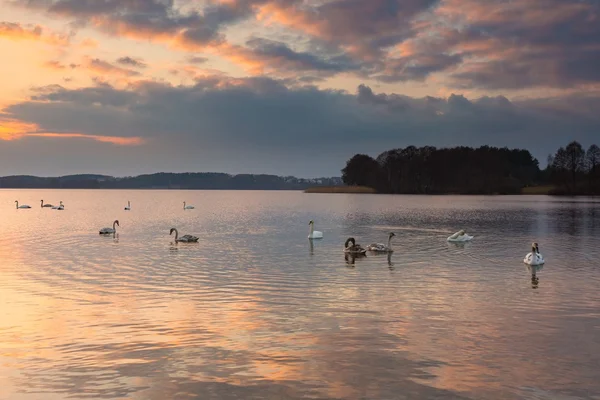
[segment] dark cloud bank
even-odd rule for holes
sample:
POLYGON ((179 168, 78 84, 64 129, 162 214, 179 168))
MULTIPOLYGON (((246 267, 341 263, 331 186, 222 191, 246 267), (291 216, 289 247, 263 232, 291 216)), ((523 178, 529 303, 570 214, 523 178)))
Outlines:
POLYGON ((311 87, 292 87, 283 82, 264 78, 239 79, 212 77, 203 79, 193 86, 175 86, 153 82, 142 82, 125 89, 118 89, 105 84, 72 90, 55 85, 38 89, 29 101, 13 105, 5 109, 6 117, 37 124, 43 132, 74 132, 92 135, 144 138, 144 144, 137 146, 121 146, 84 139, 67 139, 30 137, 17 140, 0 142, 0 168, 8 173, 54 174, 80 172, 94 172, 121 175, 158 171, 220 171, 233 173, 260 172, 295 175, 303 177, 338 175, 346 160, 356 153, 376 154, 392 148, 427 144, 440 147, 458 145, 489 145, 527 148, 544 164, 546 156, 574 138, 586 145, 597 139, 600 131, 600 117, 596 111, 600 105, 600 98, 582 95, 511 102, 503 97, 485 97, 475 100, 452 94, 448 99, 430 97, 416 98, 394 94, 378 94, 362 84, 354 94, 311 87))

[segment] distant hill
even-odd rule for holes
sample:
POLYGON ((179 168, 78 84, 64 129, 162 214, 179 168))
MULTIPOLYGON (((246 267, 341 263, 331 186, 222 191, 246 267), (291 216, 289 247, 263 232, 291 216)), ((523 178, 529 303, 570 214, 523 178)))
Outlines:
POLYGON ((102 175, 84 174, 55 177, 41 177, 22 175, 0 177, 0 188, 50 188, 59 189, 63 188, 74 189, 167 189, 230 190, 304 190, 310 187, 343 185, 341 178, 337 177, 308 179, 298 178, 291 176, 283 177, 274 175, 258 174, 243 174, 233 175, 222 173, 208 173, 161 173, 142 175, 131 177, 115 177, 102 175))

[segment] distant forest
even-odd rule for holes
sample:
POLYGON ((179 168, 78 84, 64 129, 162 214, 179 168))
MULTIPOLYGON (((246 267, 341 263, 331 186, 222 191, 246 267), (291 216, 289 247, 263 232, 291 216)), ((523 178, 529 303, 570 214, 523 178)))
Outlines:
POLYGON ((305 179, 288 176, 282 177, 273 175, 251 174, 243 174, 233 175, 222 173, 158 173, 152 174, 120 178, 101 175, 73 175, 57 177, 14 176, 0 177, 0 188, 60 188, 83 189, 193 189, 250 190, 302 190, 316 186, 338 186, 343 184, 340 178, 327 178, 305 179))
POLYGON ((578 142, 574 141, 550 155, 545 169, 539 169, 539 163, 528 150, 501 148, 486 146, 476 148, 466 147, 443 148, 410 146, 386 151, 375 158, 364 154, 357 154, 347 161, 341 177, 309 179, 260 174, 190 173, 160 173, 126 177, 116 177, 101 175, 73 175, 58 177, 12 176, 0 177, 0 188, 143 189, 266 190, 303 190, 314 187, 363 186, 373 188, 379 193, 404 194, 520 194, 527 188, 548 187, 543 192, 558 195, 600 195, 600 148, 593 144, 586 150, 578 142))
POLYGON ((520 194, 525 187, 550 186, 549 194, 564 195, 600 195, 600 148, 592 144, 586 151, 579 143, 574 141, 557 150, 555 154, 548 156, 548 166, 543 170, 539 168, 539 163, 528 150, 501 148, 486 146, 475 148, 468 147, 438 148, 427 146, 419 148, 412 146, 385 151, 375 159, 365 154, 357 154, 350 159, 342 171, 342 179, 345 184, 371 187, 380 193, 403 194, 520 194))

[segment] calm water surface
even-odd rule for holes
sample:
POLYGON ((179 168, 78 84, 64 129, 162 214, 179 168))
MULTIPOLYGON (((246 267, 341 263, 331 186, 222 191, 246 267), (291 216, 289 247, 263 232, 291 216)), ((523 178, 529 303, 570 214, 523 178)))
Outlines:
POLYGON ((82 398, 91 399, 399 399, 404 398, 513 399, 600 399, 600 200, 535 197, 444 197, 305 194, 298 192, 0 190, 0 398, 17 400, 82 398), (362 244, 385 240, 389 231, 396 231, 395 254, 345 260, 341 247, 349 235, 362 244), (535 239, 548 263, 535 275, 521 261, 535 239), (445 237, 462 227, 476 237, 464 246, 448 244, 445 237), (171 244, 170 228, 201 237, 198 244, 171 244), (110 226, 115 218, 122 222, 117 237, 100 237, 98 229, 110 226), (310 218, 325 237, 311 244, 306 238, 310 218), (51 203, 65 202, 65 212, 39 208, 41 198, 51 203), (15 210, 14 200, 33 206, 30 210, 15 210), (197 208, 183 211, 183 200, 197 208), (130 199, 133 211, 122 210, 130 199))

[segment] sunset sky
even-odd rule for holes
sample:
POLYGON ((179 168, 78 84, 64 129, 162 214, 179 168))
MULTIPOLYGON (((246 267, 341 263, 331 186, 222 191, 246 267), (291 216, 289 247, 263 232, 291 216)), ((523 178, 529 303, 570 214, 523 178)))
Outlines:
POLYGON ((290 174, 302 177, 339 175, 345 161, 357 152, 376 156, 384 150, 411 145, 489 145, 527 148, 544 166, 547 155, 571 140, 578 140, 586 147, 595 142, 600 145, 600 1, 594 0, 106 0, 0 0, 0 176, 18 174, 49 176, 76 173, 102 173, 120 176, 163 171, 203 171, 290 174))

